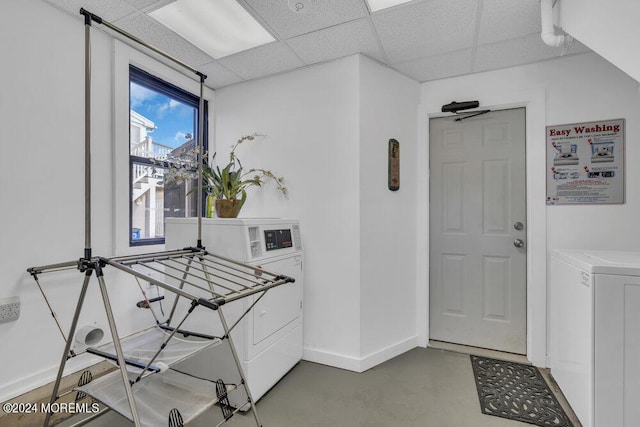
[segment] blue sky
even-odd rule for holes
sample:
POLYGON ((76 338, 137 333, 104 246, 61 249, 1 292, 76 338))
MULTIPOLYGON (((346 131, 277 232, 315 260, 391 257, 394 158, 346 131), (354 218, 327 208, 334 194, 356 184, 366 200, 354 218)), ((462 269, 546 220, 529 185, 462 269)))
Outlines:
POLYGON ((181 145, 188 140, 185 135, 194 133, 194 108, 154 91, 131 82, 130 89, 130 101, 131 109, 144 116, 155 123, 157 129, 151 133, 153 141, 175 148, 181 145))

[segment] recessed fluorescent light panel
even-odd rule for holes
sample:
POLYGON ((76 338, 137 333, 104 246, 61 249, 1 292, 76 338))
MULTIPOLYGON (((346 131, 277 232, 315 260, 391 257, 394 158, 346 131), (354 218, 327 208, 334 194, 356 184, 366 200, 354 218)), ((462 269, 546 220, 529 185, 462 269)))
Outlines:
POLYGON ((148 14, 152 17, 216 59, 239 52, 274 41, 274 37, 268 32, 235 0, 213 0, 209 1, 197 0, 178 0, 148 14))
POLYGON ((367 1, 372 12, 384 9, 411 1, 412 0, 367 0, 367 1))

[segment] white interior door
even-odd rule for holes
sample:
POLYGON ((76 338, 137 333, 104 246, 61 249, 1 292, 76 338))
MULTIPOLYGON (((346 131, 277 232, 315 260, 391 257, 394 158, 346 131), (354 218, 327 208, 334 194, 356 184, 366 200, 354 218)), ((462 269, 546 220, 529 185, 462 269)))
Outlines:
POLYGON ((522 354, 526 354, 526 240, 525 147, 525 108, 493 112, 456 122, 454 117, 430 119, 430 339, 522 354))

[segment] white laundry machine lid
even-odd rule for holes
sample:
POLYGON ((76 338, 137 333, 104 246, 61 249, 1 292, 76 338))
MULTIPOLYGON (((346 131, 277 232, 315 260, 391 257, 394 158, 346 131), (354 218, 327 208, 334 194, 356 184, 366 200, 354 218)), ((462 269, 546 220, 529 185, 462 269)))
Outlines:
POLYGON ((588 250, 552 250, 551 255, 592 274, 605 274, 635 276, 640 276, 640 252, 612 251, 588 250))

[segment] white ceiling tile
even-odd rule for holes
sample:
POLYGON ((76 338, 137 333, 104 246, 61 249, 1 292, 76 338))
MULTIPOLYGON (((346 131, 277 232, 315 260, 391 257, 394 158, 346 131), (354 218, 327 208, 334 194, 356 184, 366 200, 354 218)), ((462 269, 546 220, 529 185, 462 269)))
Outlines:
POLYGON ((380 61, 385 61, 378 46, 377 40, 372 30, 368 19, 361 19, 300 36, 287 40, 288 44, 299 57, 307 64, 312 64, 358 53, 362 53, 380 61))
POLYGON ((406 61, 463 49, 470 48, 474 41, 477 4, 477 0, 428 0, 409 4, 405 6, 400 6, 373 14, 372 18, 377 32, 388 58, 392 62, 406 61))
POLYGON ((467 49, 426 58, 392 64, 393 67, 402 73, 420 82, 439 79, 453 76, 467 74, 471 72, 472 62, 472 49, 467 49))
POLYGON ((136 13, 127 17, 115 22, 117 26, 139 38, 149 44, 169 54, 195 68, 203 64, 210 63, 214 59, 187 41, 152 18, 142 13, 136 13))
POLYGON ((243 0, 270 28, 279 38, 286 39, 328 27, 364 17, 368 13, 363 0, 310 0, 311 8, 308 12, 302 13, 293 12, 288 6, 288 0, 243 0))
POLYGON ((483 7, 480 18, 480 27, 479 31, 478 44, 487 44, 512 39, 534 33, 541 33, 541 23, 540 0, 483 0, 483 7))
POLYGON ((109 22, 112 22, 135 12, 135 8, 123 0, 111 0, 107 1, 101 0, 44 0, 45 2, 67 11, 71 14, 80 18, 79 10, 83 8, 109 22))
POLYGON ((368 4, 371 11, 377 11, 397 6, 411 1, 413 0, 366 0, 368 4))
POLYGON ((177 0, 126 0, 130 3, 135 6, 140 10, 146 12, 144 13, 149 13, 156 10, 175 2, 177 0))
POLYGON ((243 80, 243 79, 216 61, 202 65, 197 69, 208 77, 205 81, 205 85, 213 89, 237 83, 243 80))
POLYGON ((134 7, 139 10, 145 9, 146 8, 151 7, 155 4, 161 2, 166 3, 164 4, 169 3, 174 1, 176 0, 125 0, 129 3, 134 7))
MULTIPOLYGON (((237 0, 275 34, 286 41, 277 42, 214 61, 210 56, 146 14, 176 0, 42 0, 80 19, 79 8, 84 8, 208 75, 207 86, 214 88, 233 84, 243 80, 264 76, 357 53, 361 53, 383 62, 389 62, 401 72, 419 81, 424 81, 536 62, 560 56, 562 50, 545 46, 540 39, 540 0, 417 0, 369 14, 365 0, 299 0, 311 5, 311 9, 302 15, 289 10, 288 0, 237 0), (473 45, 477 35, 478 47, 473 45)), ((589 52, 588 48, 576 40, 565 54, 589 52)))
POLYGON ((549 59, 560 56, 562 50, 558 48, 549 47, 542 42, 539 34, 532 34, 528 36, 487 45, 479 46, 476 52, 476 58, 474 66, 474 71, 478 72, 525 64, 549 59))
POLYGON ((218 62, 244 79, 249 79, 261 77, 300 67, 305 65, 284 42, 276 42, 258 47, 219 59, 218 62))

